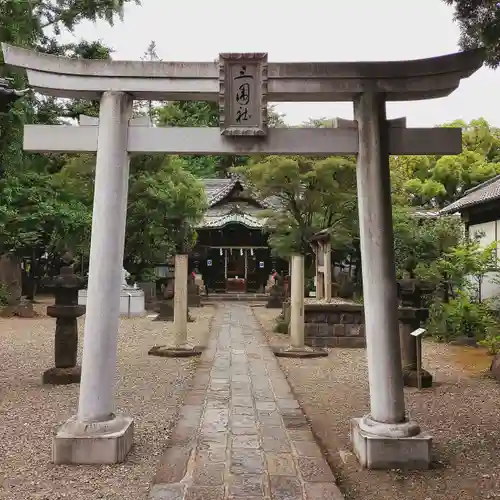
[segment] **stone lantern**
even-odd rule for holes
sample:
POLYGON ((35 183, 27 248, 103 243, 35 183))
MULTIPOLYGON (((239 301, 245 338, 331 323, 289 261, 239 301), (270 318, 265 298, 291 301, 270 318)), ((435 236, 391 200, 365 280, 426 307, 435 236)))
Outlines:
POLYGON ((54 347, 55 367, 49 369, 43 373, 43 384, 64 385, 80 382, 81 370, 77 365, 78 331, 77 318, 85 314, 85 306, 78 305, 78 291, 85 285, 85 279, 74 274, 71 257, 67 254, 63 258, 63 265, 59 275, 55 277, 49 285, 54 288, 55 304, 47 307, 47 315, 56 319, 55 343, 54 347))
MULTIPOLYGON (((417 352, 417 344, 421 339, 409 334, 419 328, 422 323, 428 319, 429 312, 423 301, 423 296, 432 291, 432 287, 422 281, 415 279, 403 279, 398 281, 398 293, 401 303, 399 307, 400 338, 401 346, 401 354, 404 383, 405 386, 418 387, 417 352)), ((431 374, 422 368, 420 372, 421 383, 421 387, 426 388, 431 387, 433 379, 431 374)))

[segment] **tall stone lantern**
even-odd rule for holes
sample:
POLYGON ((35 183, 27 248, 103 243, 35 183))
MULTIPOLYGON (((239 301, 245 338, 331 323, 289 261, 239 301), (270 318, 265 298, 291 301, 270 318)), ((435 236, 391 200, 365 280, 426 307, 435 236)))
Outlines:
POLYGON ((44 384, 65 385, 80 382, 81 374, 80 368, 77 364, 78 331, 77 318, 85 314, 85 306, 78 304, 78 291, 85 285, 85 279, 74 274, 71 255, 67 254, 62 259, 64 264, 61 268, 59 275, 54 278, 50 284, 54 288, 55 304, 47 307, 47 315, 56 318, 56 325, 54 350, 55 366, 45 371, 42 379, 44 384))

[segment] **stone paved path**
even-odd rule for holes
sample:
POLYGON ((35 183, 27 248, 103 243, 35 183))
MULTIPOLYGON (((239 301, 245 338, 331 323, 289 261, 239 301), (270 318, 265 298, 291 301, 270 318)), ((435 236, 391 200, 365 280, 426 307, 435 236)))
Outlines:
POLYGON ((251 310, 246 304, 219 304, 209 344, 200 361, 194 381, 162 459, 150 495, 150 500, 268 500, 339 500, 343 498, 335 483, 332 473, 313 437, 307 422, 261 332, 251 310))

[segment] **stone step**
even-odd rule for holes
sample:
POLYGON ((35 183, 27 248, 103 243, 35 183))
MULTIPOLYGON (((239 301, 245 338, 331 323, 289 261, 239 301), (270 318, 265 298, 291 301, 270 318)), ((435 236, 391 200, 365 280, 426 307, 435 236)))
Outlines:
POLYGON ((262 293, 241 293, 229 292, 227 293, 211 293, 207 296, 202 296, 202 301, 243 301, 247 302, 256 301, 266 301, 268 297, 268 294, 262 293))

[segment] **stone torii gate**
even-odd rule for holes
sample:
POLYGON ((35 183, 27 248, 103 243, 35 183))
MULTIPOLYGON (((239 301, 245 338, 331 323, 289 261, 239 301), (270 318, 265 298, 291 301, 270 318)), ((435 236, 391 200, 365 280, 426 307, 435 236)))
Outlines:
POLYGON ((218 62, 189 63, 72 60, 2 45, 6 64, 26 70, 30 85, 36 91, 50 96, 100 100, 99 126, 26 126, 24 144, 26 151, 97 152, 88 300, 86 317, 80 394, 78 412, 59 429, 53 440, 53 460, 57 463, 112 463, 124 460, 133 442, 133 422, 131 418, 114 414, 116 346, 126 212, 129 154, 159 152, 181 154, 251 154, 255 153, 312 155, 357 154, 357 182, 370 395, 370 415, 352 420, 352 439, 354 450, 362 465, 373 468, 429 467, 431 439, 406 417, 399 340, 391 210, 389 154, 458 154, 461 150, 461 130, 447 128, 417 129, 388 126, 385 102, 391 101, 421 100, 447 96, 482 65, 483 55, 478 50, 423 60, 387 62, 317 63, 267 63, 267 54, 221 54, 218 62), (133 100, 203 100, 220 102, 221 128, 158 128, 129 125, 133 100), (356 126, 330 129, 267 129, 267 101, 353 101, 356 126))

